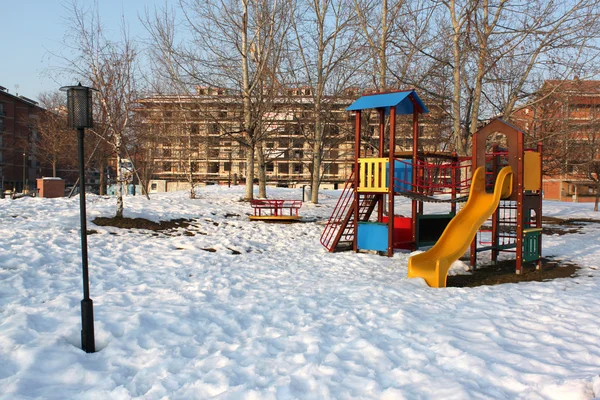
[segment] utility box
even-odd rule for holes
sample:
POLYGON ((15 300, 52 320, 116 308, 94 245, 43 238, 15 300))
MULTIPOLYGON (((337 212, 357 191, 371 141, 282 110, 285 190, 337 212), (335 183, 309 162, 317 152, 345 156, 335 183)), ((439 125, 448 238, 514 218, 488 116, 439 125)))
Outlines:
POLYGON ((51 198, 64 197, 65 193, 65 184, 63 179, 59 178, 49 177, 37 179, 37 186, 38 192, 40 197, 51 198))

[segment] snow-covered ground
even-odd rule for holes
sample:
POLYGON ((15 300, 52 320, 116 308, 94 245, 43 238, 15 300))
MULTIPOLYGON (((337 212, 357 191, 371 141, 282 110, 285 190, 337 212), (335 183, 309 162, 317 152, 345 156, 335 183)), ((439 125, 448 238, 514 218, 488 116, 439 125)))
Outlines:
MULTIPOLYGON (((392 258, 351 252, 330 254, 319 244, 319 237, 340 192, 324 191, 319 205, 305 203, 300 214, 317 222, 282 225, 248 221, 249 205, 241 201, 243 187, 208 187, 197 190, 200 198, 191 201, 185 192, 152 195, 150 202, 141 196, 125 198, 125 216, 158 220, 194 218, 192 227, 164 233, 96 226, 88 221, 88 228, 98 232, 89 236, 90 289, 95 315, 96 353, 87 354, 80 349, 80 303, 82 296, 78 198, 0 200, 0 399, 297 399, 589 399, 600 395, 600 224, 586 224, 580 234, 544 236, 543 254, 582 265, 577 278, 470 288, 431 289, 420 279, 406 279, 408 254, 399 252, 392 258)), ((545 216, 600 218, 589 204, 544 202, 545 216)), ((88 219, 114 216, 115 199, 88 195, 88 219)), ((271 198, 301 198, 300 190, 268 188, 271 198)), ((408 203, 400 201, 398 213, 408 213, 408 203)))

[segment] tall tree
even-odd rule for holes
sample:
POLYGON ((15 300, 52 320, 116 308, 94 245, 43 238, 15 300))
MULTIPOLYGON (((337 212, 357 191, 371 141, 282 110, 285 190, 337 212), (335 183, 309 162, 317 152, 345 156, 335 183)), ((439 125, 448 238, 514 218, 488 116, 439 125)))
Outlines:
MULTIPOLYGON (((156 11, 152 17, 147 18, 147 26, 161 54, 175 67, 170 69, 170 79, 192 91, 199 85, 222 89, 227 101, 240 103, 240 112, 231 117, 237 119, 237 125, 221 125, 222 135, 233 139, 246 149, 246 199, 252 199, 257 147, 262 141, 266 132, 261 128, 266 114, 272 112, 274 98, 278 93, 277 69, 289 20, 290 0, 223 0, 212 2, 197 0, 181 0, 180 7, 185 31, 177 32, 175 28, 178 24, 173 10, 156 11), (178 34, 186 38, 180 40, 178 34)), ((263 179, 259 196, 265 196, 263 179)))
POLYGON ((69 73, 82 80, 97 90, 95 96, 97 107, 95 118, 102 130, 93 131, 112 146, 116 160, 117 198, 116 217, 123 217, 123 185, 125 181, 120 166, 125 153, 126 136, 136 98, 136 72, 137 50, 129 37, 124 21, 121 26, 121 38, 117 41, 113 41, 106 35, 99 16, 98 4, 95 0, 88 10, 75 1, 70 4, 69 30, 64 44, 71 53, 62 57, 68 62, 66 67, 69 73))
POLYGON ((328 134, 326 128, 331 122, 327 117, 330 102, 338 99, 348 87, 355 84, 363 61, 357 57, 357 31, 355 23, 356 15, 353 9, 343 0, 313 0, 299 4, 295 10, 293 24, 295 47, 290 55, 293 77, 297 85, 310 87, 309 94, 312 100, 311 126, 309 139, 312 149, 311 169, 312 177, 311 185, 312 189, 311 199, 312 203, 318 203, 319 186, 321 182, 323 153, 328 134))
POLYGON ((46 111, 42 113, 31 123, 33 123, 38 136, 35 142, 35 155, 44 164, 51 165, 53 178, 57 176, 57 169, 59 165, 68 165, 74 167, 74 158, 70 156, 76 152, 76 137, 67 125, 67 117, 64 109, 65 99, 60 92, 44 92, 39 95, 40 105, 46 111))

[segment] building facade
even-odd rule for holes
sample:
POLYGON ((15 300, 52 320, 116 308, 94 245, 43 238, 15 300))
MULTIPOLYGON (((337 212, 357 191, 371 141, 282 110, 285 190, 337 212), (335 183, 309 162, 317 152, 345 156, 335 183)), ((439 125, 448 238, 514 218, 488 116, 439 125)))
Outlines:
POLYGON ((599 189, 600 167, 600 81, 575 80, 549 80, 544 83, 535 106, 522 108, 516 115, 517 122, 525 131, 529 132, 530 142, 541 141, 544 146, 544 177, 543 182, 544 198, 550 200, 582 202, 594 202, 599 189))
POLYGON ((36 102, 23 96, 14 95, 9 93, 6 88, 0 86, 0 190, 13 190, 20 192, 34 189, 36 184, 36 178, 40 176, 40 165, 36 158, 36 149, 37 135, 31 120, 35 118, 44 110, 38 106, 36 102))
MULTIPOLYGON (((179 96, 175 95, 152 96, 140 100, 137 114, 145 146, 137 151, 136 169, 143 169, 151 182, 149 190, 177 190, 187 188, 190 177, 197 182, 209 184, 244 184, 245 180, 248 146, 242 128, 242 110, 241 99, 222 88, 198 87, 194 95, 179 96)), ((309 184, 312 176, 313 144, 312 138, 316 120, 314 98, 309 87, 290 89, 255 107, 260 116, 257 136, 256 167, 263 156, 267 184, 290 187, 309 184)), ((354 160, 354 134, 355 114, 345 110, 360 94, 357 89, 347 89, 342 96, 325 98, 320 118, 323 125, 322 188, 335 188, 347 181, 352 172, 354 160)), ((425 150, 439 150, 443 148, 445 126, 441 111, 426 116, 420 123, 425 150)), ((378 144, 378 115, 363 116, 363 132, 367 132, 362 148, 362 154, 371 156, 378 144)), ((412 120, 399 118, 397 134, 397 151, 412 150, 412 120)))

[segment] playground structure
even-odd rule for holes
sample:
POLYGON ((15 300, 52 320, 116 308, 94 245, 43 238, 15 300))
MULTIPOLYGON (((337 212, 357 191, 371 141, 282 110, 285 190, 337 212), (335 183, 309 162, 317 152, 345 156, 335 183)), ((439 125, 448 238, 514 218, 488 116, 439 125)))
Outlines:
POLYGON ((470 266, 475 269, 478 252, 491 251, 491 262, 496 263, 500 252, 514 252, 516 256, 516 273, 521 274, 524 262, 536 262, 539 269, 541 253, 541 144, 534 150, 524 149, 524 133, 514 126, 500 119, 495 119, 472 136, 473 156, 459 158, 455 154, 421 151, 419 140, 419 115, 429 112, 414 90, 362 96, 346 109, 355 112, 355 158, 354 169, 321 236, 321 242, 330 252, 346 250, 374 250, 392 256, 394 249, 414 250, 423 247, 434 245, 427 256, 412 256, 408 276, 423 276, 430 286, 445 286, 448 269, 470 247, 470 266), (361 157, 361 136, 362 114, 366 110, 375 110, 379 117, 379 136, 378 157, 361 157), (396 115, 412 115, 413 150, 409 153, 396 153, 396 115), (394 214, 394 200, 397 194, 411 199, 411 216, 399 216, 394 214), (425 213, 425 203, 444 202, 450 205, 447 213, 425 213), (457 218, 456 203, 466 200, 470 199, 460 212, 461 218, 457 218), (387 127, 389 148, 385 149, 387 127))
POLYGON ((290 222, 300 220, 299 211, 302 205, 302 201, 300 200, 263 199, 251 200, 251 206, 254 211, 254 215, 249 216, 249 220, 258 221, 283 222, 290 222))

